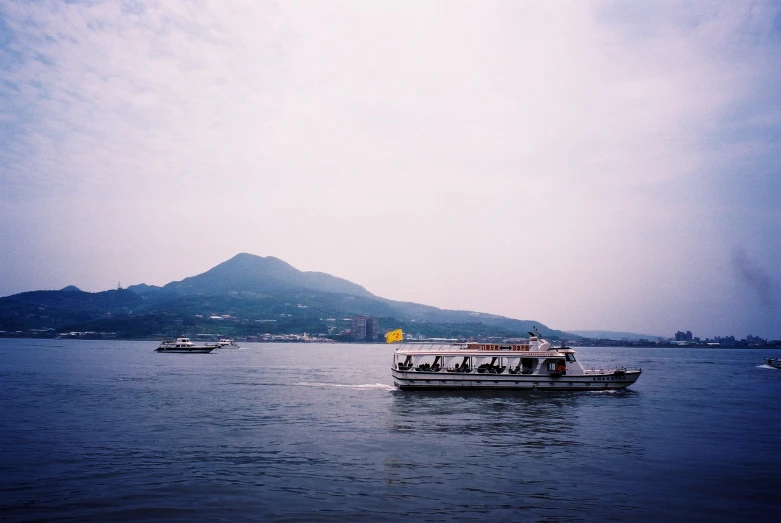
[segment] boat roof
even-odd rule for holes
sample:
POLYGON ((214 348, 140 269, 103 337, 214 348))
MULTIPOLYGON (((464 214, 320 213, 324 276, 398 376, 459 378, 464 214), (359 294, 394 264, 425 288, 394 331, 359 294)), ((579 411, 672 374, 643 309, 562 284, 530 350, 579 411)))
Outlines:
POLYGON ((530 343, 510 343, 452 342, 410 341, 404 342, 394 351, 399 354, 412 355, 458 356, 505 357, 562 357, 567 353, 574 353, 575 351, 567 347, 552 348, 545 340, 532 339, 530 343), (550 348, 543 350, 538 349, 546 345, 550 348))

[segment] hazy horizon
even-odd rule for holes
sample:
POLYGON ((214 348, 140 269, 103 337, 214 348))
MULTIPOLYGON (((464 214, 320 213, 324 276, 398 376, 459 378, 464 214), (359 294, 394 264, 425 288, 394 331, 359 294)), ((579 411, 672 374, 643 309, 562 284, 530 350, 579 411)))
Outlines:
POLYGON ((277 257, 303 271, 318 271, 349 280, 384 298, 540 321, 555 329, 620 331, 663 335, 689 330, 700 337, 753 335, 781 339, 781 132, 781 6, 773 2, 694 1, 685 3, 561 2, 399 2, 301 1, 165 3, 146 1, 0 1, 0 296, 72 285, 92 292, 141 283, 161 285, 203 272, 241 252, 277 257))

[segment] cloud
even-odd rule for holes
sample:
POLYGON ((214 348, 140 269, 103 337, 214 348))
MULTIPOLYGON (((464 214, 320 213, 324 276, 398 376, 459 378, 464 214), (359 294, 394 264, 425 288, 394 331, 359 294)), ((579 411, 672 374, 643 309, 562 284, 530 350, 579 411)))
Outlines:
POLYGON ((4 98, 15 99, 20 120, 15 127, 15 148, 3 157, 3 184, 18 196, 46 189, 65 193, 121 187, 126 191, 148 186, 172 189, 159 177, 176 178, 184 173, 199 178, 218 155, 204 153, 228 147, 227 153, 236 153, 237 143, 247 142, 247 135, 261 129, 273 97, 280 57, 276 48, 285 44, 271 4, 247 3, 242 14, 206 3, 185 7, 138 3, 102 2, 78 3, 47 1, 38 3, 9 3, 5 10, 6 24, 15 36, 4 54, 4 98))
POLYGON ((163 7, 156 3, 77 2, 8 3, 5 17, 14 37, 10 54, 17 55, 6 78, 29 125, 20 125, 16 149, 6 158, 5 185, 18 188, 105 189, 119 182, 130 191, 142 182, 173 190, 159 179, 187 175, 212 188, 208 175, 219 169, 238 179, 252 171, 279 169, 288 177, 328 187, 334 178, 343 186, 361 179, 393 176, 394 184, 430 195, 447 181, 480 191, 486 199, 509 192, 539 178, 550 192, 572 184, 588 193, 596 183, 619 192, 628 185, 676 179, 702 166, 708 156, 697 148, 702 127, 718 125, 724 108, 744 95, 762 61, 751 56, 751 44, 727 45, 735 33, 761 29, 751 15, 735 9, 646 9, 651 26, 640 39, 630 33, 639 23, 611 13, 609 3, 545 6, 497 2, 483 5, 464 3, 452 10, 435 3, 421 6, 275 3, 249 2, 230 7, 218 2, 163 7), (34 171, 34 180, 15 178, 34 171), (430 184, 419 186, 422 170, 430 184))
MULTIPOLYGON (((650 320, 646 312, 671 294, 723 297, 732 281, 716 262, 746 237, 757 245, 777 245, 780 191, 777 137, 781 124, 778 7, 774 2, 688 2, 684 4, 605 2, 288 2, 18 1, 0 0, 0 238, 25 246, 3 251, 0 293, 73 284, 89 290, 114 286, 117 280, 159 284, 204 270, 241 251, 277 256, 303 269, 324 271, 356 281, 378 294, 446 307, 476 309, 576 328, 647 329, 649 320, 664 328, 687 311, 666 306, 650 320), (388 256, 387 244, 403 245, 427 256, 388 256), (186 252, 203 245, 198 254, 159 261, 156 252, 186 252), (46 261, 35 271, 25 268, 30 250, 46 261)), ((767 248, 756 263, 779 268, 778 254, 767 248)), ((710 309, 696 318, 724 316, 725 311, 710 309)))

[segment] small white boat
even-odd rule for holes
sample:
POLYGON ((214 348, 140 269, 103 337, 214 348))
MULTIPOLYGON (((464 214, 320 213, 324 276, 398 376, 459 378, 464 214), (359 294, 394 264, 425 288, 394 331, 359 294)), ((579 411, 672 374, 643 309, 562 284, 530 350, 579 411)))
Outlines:
POLYGON ((553 348, 550 343, 537 335, 529 338, 528 343, 506 343, 406 342, 395 350, 392 369, 394 385, 402 390, 417 389, 521 389, 553 391, 570 391, 622 389, 636 382, 642 371, 623 368, 597 369, 585 369, 575 357, 575 351, 568 347, 553 348))
POLYGON ((240 346, 236 343, 234 339, 227 338, 223 338, 219 340, 217 344, 218 348, 240 348, 240 346))
POLYGON ((210 353, 216 349, 218 345, 195 345, 189 338, 183 337, 174 339, 163 339, 160 345, 155 352, 178 353, 210 353))
POLYGON ((765 358, 765 360, 766 364, 772 367, 777 369, 781 369, 781 358, 765 358))

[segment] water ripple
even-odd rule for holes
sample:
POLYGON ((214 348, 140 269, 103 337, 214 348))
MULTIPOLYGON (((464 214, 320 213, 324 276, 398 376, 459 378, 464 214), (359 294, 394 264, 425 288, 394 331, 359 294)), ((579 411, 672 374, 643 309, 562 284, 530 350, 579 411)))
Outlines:
POLYGON ((643 378, 630 390, 571 393, 496 391, 401 392, 394 389, 388 368, 392 347, 346 345, 249 346, 244 351, 226 351, 208 358, 155 354, 149 342, 70 343, 55 350, 25 345, 24 340, 0 340, 0 398, 4 419, 0 433, 0 511, 7 520, 99 521, 400 521, 553 521, 764 520, 781 510, 777 497, 781 415, 766 404, 781 391, 780 372, 764 372, 751 351, 720 351, 716 354, 591 348, 582 352, 597 366, 644 364, 643 378))

